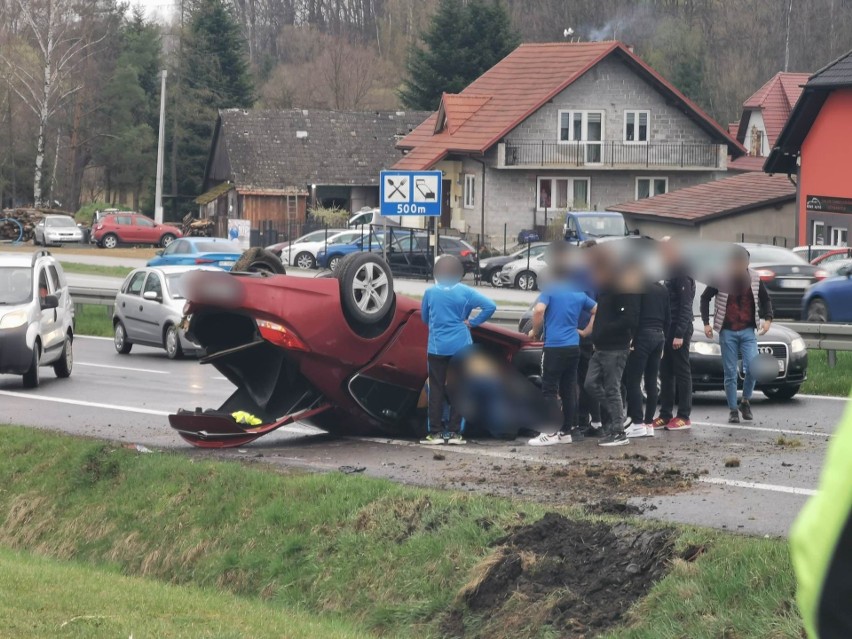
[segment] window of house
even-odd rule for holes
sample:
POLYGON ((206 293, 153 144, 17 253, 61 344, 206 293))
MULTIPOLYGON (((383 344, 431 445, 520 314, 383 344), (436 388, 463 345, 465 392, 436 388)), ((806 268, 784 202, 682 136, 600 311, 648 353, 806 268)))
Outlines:
POLYGON ((664 194, 668 192, 668 178, 664 177, 644 177, 636 179, 636 199, 644 199, 664 194))
POLYGON ((763 156, 763 139, 764 135, 762 131, 754 125, 751 130, 751 134, 749 154, 752 156, 763 156))
POLYGON ((574 143, 581 144, 584 150, 585 163, 600 163, 602 159, 602 150, 604 135, 604 111, 559 111, 559 122, 558 143, 563 144, 574 143))
POLYGON ((831 230, 831 245, 836 246, 847 246, 848 232, 847 228, 833 227, 831 230))
POLYGON ((572 210, 585 210, 590 208, 590 178, 550 177, 539 177, 537 185, 537 206, 539 210, 553 209, 572 210))
POLYGON ((475 175, 469 174, 465 174, 464 179, 463 208, 470 209, 474 208, 475 202, 475 175))
POLYGON ((821 245, 826 244, 825 223, 818 221, 814 221, 812 227, 812 244, 821 245))
POLYGON ((649 129, 650 111, 644 111, 630 110, 625 112, 624 137, 624 142, 635 143, 647 143, 649 140, 649 129))

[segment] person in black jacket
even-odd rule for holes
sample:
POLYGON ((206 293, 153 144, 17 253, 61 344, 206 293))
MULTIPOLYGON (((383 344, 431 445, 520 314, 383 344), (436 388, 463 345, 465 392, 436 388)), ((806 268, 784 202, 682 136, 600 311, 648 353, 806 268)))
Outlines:
POLYGON ((604 435, 599 443, 600 446, 620 446, 630 443, 623 430, 630 423, 625 420, 621 392, 621 381, 630 350, 631 342, 638 326, 640 310, 640 296, 633 291, 638 289, 629 282, 636 277, 633 272, 638 271, 638 265, 618 264, 608 250, 603 247, 594 247, 591 260, 594 276, 600 287, 597 312, 592 334, 592 339, 595 351, 590 362, 584 388, 601 403, 604 435), (622 267, 628 272, 618 272, 622 267))
POLYGON ((666 331, 671 322, 668 289, 658 282, 653 282, 648 284, 641 298, 641 308, 637 330, 628 359, 624 375, 627 389, 627 411, 628 423, 625 433, 628 438, 654 436, 653 420, 658 398, 657 385, 661 358, 666 340, 666 331), (642 385, 643 379, 646 391, 646 401, 643 409, 642 385))
POLYGON ((665 240, 659 245, 668 275, 664 285, 668 288, 670 311, 670 322, 666 329, 666 337, 660 371, 660 413, 652 423, 652 428, 678 431, 691 429, 692 387, 692 378, 689 354, 689 348, 693 332, 694 302, 696 290, 695 282, 685 267, 677 246, 673 241, 665 240), (675 397, 677 400, 677 411, 674 415, 675 397))

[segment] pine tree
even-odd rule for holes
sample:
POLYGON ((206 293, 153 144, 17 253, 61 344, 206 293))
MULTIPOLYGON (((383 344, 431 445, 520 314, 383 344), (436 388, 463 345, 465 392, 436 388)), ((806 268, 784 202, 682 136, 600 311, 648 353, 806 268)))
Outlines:
POLYGON ((513 50, 519 43, 518 36, 511 25, 509 16, 501 0, 471 0, 465 4, 460 0, 441 0, 439 7, 422 39, 425 46, 413 46, 410 52, 407 67, 409 76, 400 94, 403 104, 412 109, 433 110, 437 108, 442 92, 455 93, 460 91, 513 50))

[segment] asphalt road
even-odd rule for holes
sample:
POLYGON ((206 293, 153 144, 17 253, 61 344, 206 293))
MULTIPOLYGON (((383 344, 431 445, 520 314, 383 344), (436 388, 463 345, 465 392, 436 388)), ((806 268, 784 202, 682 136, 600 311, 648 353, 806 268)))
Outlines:
POLYGON ((189 455, 247 459, 316 470, 335 470, 343 466, 362 468, 367 475, 415 484, 511 496, 561 504, 573 504, 610 497, 626 500, 644 510, 644 516, 757 534, 784 535, 806 497, 814 492, 829 437, 847 404, 847 400, 805 397, 781 404, 758 399, 754 402, 755 422, 738 426, 726 425, 727 410, 721 393, 697 395, 693 415, 695 429, 685 433, 662 433, 654 439, 634 440, 630 446, 601 450, 593 441, 544 449, 525 446, 523 442, 474 441, 465 447, 426 448, 413 442, 373 438, 335 438, 304 425, 283 429, 243 449, 212 453, 189 448, 168 426, 167 414, 180 408, 218 407, 234 388, 212 368, 192 360, 169 361, 161 351, 136 346, 129 357, 116 354, 110 340, 81 337, 76 340, 74 373, 69 380, 58 380, 45 368, 41 387, 35 391, 24 390, 18 377, 0 375, 0 402, 3 422, 185 451, 189 455))

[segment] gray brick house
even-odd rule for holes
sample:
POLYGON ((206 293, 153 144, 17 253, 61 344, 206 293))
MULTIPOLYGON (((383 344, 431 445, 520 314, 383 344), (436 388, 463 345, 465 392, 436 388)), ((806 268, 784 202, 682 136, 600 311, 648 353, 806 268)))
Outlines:
POLYGON ((438 169, 444 172, 445 201, 440 226, 475 235, 483 231, 494 243, 501 243, 504 229, 511 238, 520 230, 563 219, 567 210, 603 210, 619 202, 648 197, 724 177, 729 157, 741 157, 746 149, 722 127, 620 42, 523 44, 459 94, 444 94, 439 110, 397 144, 408 153, 393 168, 412 170, 438 169))

